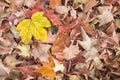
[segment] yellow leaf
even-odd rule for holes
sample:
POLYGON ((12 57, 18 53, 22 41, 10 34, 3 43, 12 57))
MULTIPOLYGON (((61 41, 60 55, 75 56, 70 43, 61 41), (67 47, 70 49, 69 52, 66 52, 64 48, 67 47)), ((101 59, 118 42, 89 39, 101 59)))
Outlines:
POLYGON ((38 72, 42 74, 42 76, 50 77, 50 80, 54 80, 54 78, 56 74, 52 68, 47 66, 41 66, 40 68, 35 71, 38 72))
POLYGON ((50 80, 54 80, 54 78, 56 74, 53 69, 54 65, 55 65, 51 55, 50 54, 49 61, 50 62, 42 62, 42 65, 44 66, 41 66, 37 69, 34 71, 42 74, 42 76, 49 77, 50 77, 50 80))
POLYGON ((33 14, 31 18, 32 19, 25 19, 23 20, 18 24, 16 29, 20 31, 20 34, 19 35, 21 36, 22 42, 27 43, 31 40, 31 39, 33 35, 36 40, 46 40, 47 36, 47 32, 45 28, 43 27, 49 28, 47 27, 51 27, 51 23, 50 22, 47 18, 43 16, 43 12, 37 12, 33 14))

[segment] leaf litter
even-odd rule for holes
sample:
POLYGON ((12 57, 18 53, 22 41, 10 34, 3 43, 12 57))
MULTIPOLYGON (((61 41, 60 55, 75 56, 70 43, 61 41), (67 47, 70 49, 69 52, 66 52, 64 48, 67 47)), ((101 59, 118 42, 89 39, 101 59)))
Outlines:
POLYGON ((0 3, 0 80, 119 80, 120 78, 120 21, 120 0, 18 0, 20 1, 14 0, 1 0, 0 3))

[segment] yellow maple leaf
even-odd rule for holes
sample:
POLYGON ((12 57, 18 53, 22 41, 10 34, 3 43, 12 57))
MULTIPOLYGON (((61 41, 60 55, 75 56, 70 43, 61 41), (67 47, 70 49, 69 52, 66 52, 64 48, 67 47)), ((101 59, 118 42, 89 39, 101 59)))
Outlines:
POLYGON ((49 61, 50 62, 42 62, 42 66, 41 66, 37 69, 34 71, 42 74, 42 76, 49 77, 50 77, 50 80, 54 80, 54 78, 56 74, 54 70, 53 69, 53 68, 55 65, 51 55, 50 54, 49 61))
POLYGON ((49 26, 50 28, 51 24, 49 20, 45 17, 43 16, 43 12, 37 12, 33 14, 31 18, 32 19, 25 19, 23 20, 18 24, 16 29, 20 31, 20 34, 19 34, 21 37, 23 43, 28 43, 31 39, 33 35, 36 40, 46 40, 47 36, 47 32, 45 28, 44 27, 48 28, 49 26))

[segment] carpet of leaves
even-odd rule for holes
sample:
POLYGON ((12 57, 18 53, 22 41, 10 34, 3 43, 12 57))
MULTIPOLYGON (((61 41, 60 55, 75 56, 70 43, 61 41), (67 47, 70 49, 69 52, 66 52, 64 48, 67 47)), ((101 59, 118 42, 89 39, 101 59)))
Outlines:
MULTIPOLYGON (((0 0, 0 80, 120 80, 120 0, 0 0), (47 39, 43 41, 36 40, 34 35, 27 45, 23 43, 21 38, 19 35, 19 31, 15 30, 20 21, 26 19, 30 19, 32 15, 37 12, 43 12, 45 17, 50 21, 52 27, 46 28, 47 34, 47 39)), ((27 25, 23 25, 23 27, 27 25)))

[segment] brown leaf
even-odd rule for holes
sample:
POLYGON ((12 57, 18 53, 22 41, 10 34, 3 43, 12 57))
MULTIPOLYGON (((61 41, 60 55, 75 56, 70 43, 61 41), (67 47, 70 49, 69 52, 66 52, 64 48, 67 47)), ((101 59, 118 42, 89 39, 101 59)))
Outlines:
POLYGON ((69 47, 65 47, 64 51, 63 49, 64 59, 69 60, 77 56, 80 52, 78 45, 79 44, 74 45, 72 43, 69 47))
POLYGON ((52 31, 48 31, 47 38, 47 40, 41 42, 46 43, 53 43, 55 40, 57 36, 57 34, 52 34, 52 31))
POLYGON ((61 0, 50 0, 50 6, 49 4, 50 8, 55 8, 55 6, 57 6, 61 4, 61 0))
POLYGON ((48 61, 48 56, 49 58, 48 51, 50 49, 51 45, 47 44, 44 44, 40 42, 34 42, 33 46, 32 44, 32 48, 30 52, 30 53, 36 60, 37 58, 41 61, 48 61))
POLYGON ((36 69, 37 65, 31 65, 29 66, 25 66, 17 67, 18 70, 22 73, 23 77, 21 78, 27 78, 29 76, 27 75, 32 76, 37 76, 35 75, 39 74, 34 71, 36 69))
POLYGON ((68 34, 63 33, 59 33, 54 43, 53 44, 52 49, 51 47, 52 53, 57 59, 61 59, 61 61, 64 57, 63 51, 66 45, 66 43, 69 43, 67 41, 69 37, 68 38, 68 34))
POLYGON ((28 0, 30 1, 26 0, 24 1, 24 5, 28 7, 28 8, 32 8, 36 3, 36 1, 34 0, 28 0))
POLYGON ((87 12, 98 3, 97 2, 96 0, 88 0, 88 1, 85 5, 84 12, 87 12))
POLYGON ((96 17, 98 18, 100 22, 99 26, 105 25, 107 23, 112 21, 113 19, 114 21, 113 15, 111 11, 113 6, 102 6, 98 7, 98 9, 100 13, 101 14, 96 17))
POLYGON ((60 15, 58 14, 54 14, 54 11, 52 10, 46 10, 45 13, 45 17, 46 15, 48 19, 52 22, 53 26, 57 26, 62 25, 62 22, 60 20, 60 15))
POLYGON ((82 26, 86 32, 90 35, 94 37, 95 36, 95 32, 93 26, 87 22, 85 21, 84 21, 80 24, 82 24, 82 26))
POLYGON ((4 66, 4 65, 0 59, 0 76, 7 76, 10 71, 10 69, 4 66))
POLYGON ((78 40, 78 43, 86 50, 90 50, 96 43, 96 39, 92 38, 89 37, 83 28, 82 26, 81 28, 81 33, 83 40, 82 41, 78 40))
POLYGON ((116 0, 106 0, 106 3, 113 4, 114 4, 118 1, 116 0))
POLYGON ((15 68, 17 64, 23 63, 23 61, 20 61, 16 59, 16 54, 10 54, 12 55, 8 55, 3 61, 3 62, 5 65, 5 66, 13 68, 15 68))

